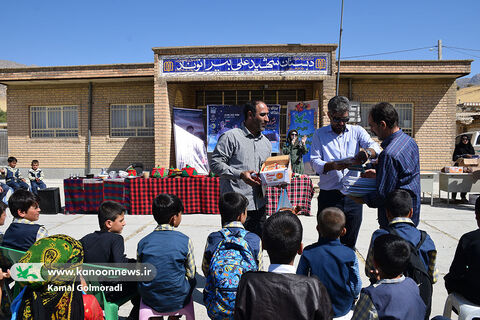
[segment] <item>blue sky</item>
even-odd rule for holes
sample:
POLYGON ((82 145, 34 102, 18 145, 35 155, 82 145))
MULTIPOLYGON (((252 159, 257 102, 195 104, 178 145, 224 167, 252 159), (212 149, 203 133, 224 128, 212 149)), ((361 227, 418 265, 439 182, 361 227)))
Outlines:
MULTIPOLYGON (((0 41, 0 59, 13 61, 24 64, 42 66, 153 62, 152 47, 173 46, 247 44, 311 43, 338 43, 341 0, 294 1, 248 0, 240 1, 216 0, 178 1, 146 0, 129 1, 119 0, 45 1, 21 0, 17 1, 3 1, 0 5, 0 23, 2 30, 0 41)), ((437 60, 437 39, 443 40, 443 59, 474 59, 471 76, 480 72, 480 24, 478 20, 480 0, 450 1, 416 0, 393 1, 385 0, 345 0, 342 46, 342 57, 349 57, 420 48, 424 49, 392 54, 367 57, 355 59, 424 59, 437 60), (461 50, 457 48, 473 49, 477 51, 461 50)))

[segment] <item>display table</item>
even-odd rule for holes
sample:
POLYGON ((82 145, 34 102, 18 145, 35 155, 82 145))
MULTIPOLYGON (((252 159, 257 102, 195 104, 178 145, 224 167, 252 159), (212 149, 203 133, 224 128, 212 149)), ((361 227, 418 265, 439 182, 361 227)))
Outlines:
POLYGON ((169 193, 177 195, 182 201, 185 208, 184 213, 201 213, 218 214, 219 183, 218 178, 201 177, 199 178, 170 178, 158 179, 154 178, 114 179, 67 179, 64 180, 65 203, 65 213, 78 213, 93 212, 97 211, 101 203, 106 200, 110 200, 118 202, 126 206, 130 214, 140 215, 151 214, 151 209, 153 198, 160 193, 169 193))
POLYGON ((81 213, 85 212, 96 211, 104 199, 103 192, 104 182, 100 179, 65 179, 64 182, 65 204, 65 213, 81 213))
MULTIPOLYGON (((107 179, 104 181, 100 179, 64 179, 65 207, 65 213, 75 213, 96 212, 103 201, 110 200, 124 204, 130 214, 137 215, 144 215, 151 214, 151 208, 154 197, 161 193, 168 193, 177 195, 182 201, 185 209, 184 213, 190 214, 194 213, 213 214, 219 214, 218 204, 220 192, 219 187, 219 177, 201 177, 197 178, 191 177, 184 177, 180 178, 162 178, 107 179)), ((313 183, 308 176, 304 175, 293 179, 291 184, 287 186, 288 196, 293 206, 297 206, 301 208, 300 214, 310 215, 311 205, 311 200, 313 196, 313 183)), ((275 212, 281 189, 276 187, 268 187, 266 194, 268 201, 266 211, 269 215, 275 212)))
POLYGON ((118 202, 127 207, 129 207, 125 196, 126 192, 125 184, 124 179, 120 178, 118 179, 108 179, 104 180, 103 185, 104 185, 103 192, 103 201, 109 200, 118 202))
MULTIPOLYGON (((291 203, 294 207, 299 206, 301 210, 298 214, 310 215, 311 207, 311 201, 314 194, 314 190, 312 181, 306 174, 301 176, 292 178, 291 184, 287 185, 287 191, 289 199, 291 203)), ((275 187, 268 187, 266 193, 268 200, 266 209, 267 215, 271 215, 275 212, 280 194, 282 189, 275 187)))
POLYGON ((450 192, 480 192, 480 180, 474 179, 473 174, 471 173, 445 173, 439 172, 439 197, 441 196, 440 192, 443 191, 447 192, 447 203, 449 203, 450 196, 450 192))
POLYGON ((433 198, 434 184, 435 176, 439 173, 435 172, 420 172, 420 178, 422 197, 424 197, 424 193, 427 192, 431 194, 431 206, 433 206, 433 198))
POLYGON ((155 196, 161 193, 168 193, 177 195, 182 200, 184 207, 184 213, 194 213, 219 214, 218 208, 219 190, 219 178, 202 177, 198 178, 190 177, 184 177, 180 178, 165 178, 161 179, 155 178, 147 178, 125 179, 125 188, 126 191, 125 200, 128 204, 130 214, 135 215, 142 215, 151 214, 152 203, 155 196))

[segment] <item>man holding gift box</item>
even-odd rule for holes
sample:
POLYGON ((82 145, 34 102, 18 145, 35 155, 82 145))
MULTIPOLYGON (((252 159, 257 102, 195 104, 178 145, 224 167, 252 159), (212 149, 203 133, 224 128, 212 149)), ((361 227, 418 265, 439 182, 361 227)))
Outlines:
POLYGON ((387 195, 392 191, 396 189, 403 189, 410 193, 412 201, 413 214, 411 220, 418 227, 419 221, 421 204, 420 199, 420 176, 419 149, 414 139, 402 131, 399 126, 399 120, 398 113, 390 103, 386 102, 381 102, 376 105, 370 110, 369 117, 369 124, 371 129, 380 139, 383 150, 378 158, 378 162, 375 169, 367 170, 363 175, 367 177, 376 177, 377 191, 371 193, 364 196, 362 200, 370 207, 374 208, 378 208, 378 221, 381 228, 388 226, 388 221, 386 215, 385 203, 387 195))
POLYGON ((316 130, 312 140, 311 153, 311 163, 314 170, 320 177, 319 187, 320 191, 318 199, 318 213, 328 207, 337 207, 345 213, 346 219, 346 234, 340 238, 342 243, 352 248, 355 246, 362 220, 362 206, 340 192, 344 176, 355 174, 347 169, 352 163, 361 164, 372 158, 376 158, 381 150, 377 143, 373 141, 367 131, 359 126, 346 124, 349 120, 350 102, 345 96, 335 96, 328 102, 328 115, 331 124, 316 130), (349 157, 354 157, 353 161, 338 162, 349 157))
POLYGON ((213 152, 211 163, 211 170, 220 177, 220 193, 235 192, 242 194, 248 199, 249 203, 247 209, 247 218, 244 225, 247 230, 255 233, 261 237, 266 216, 265 208, 267 200, 262 190, 260 179, 258 175, 262 164, 270 155, 272 149, 270 141, 262 134, 269 120, 268 116, 269 110, 265 103, 261 101, 256 101, 252 102, 247 102, 244 107, 245 120, 241 127, 232 129, 221 135, 213 152))

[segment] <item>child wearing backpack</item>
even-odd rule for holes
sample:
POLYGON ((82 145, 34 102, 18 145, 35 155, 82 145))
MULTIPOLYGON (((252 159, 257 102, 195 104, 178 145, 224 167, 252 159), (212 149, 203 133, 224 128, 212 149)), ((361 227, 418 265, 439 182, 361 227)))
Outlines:
POLYGON ((261 240, 256 234, 246 231, 243 225, 246 219, 248 202, 247 198, 241 194, 233 192, 229 192, 221 195, 219 203, 219 209, 221 216, 222 230, 209 234, 207 241, 202 263, 202 269, 206 279, 206 283, 204 291, 204 300, 210 319, 233 319, 233 313, 237 288, 242 274, 248 271, 262 270, 262 253, 261 240))
POLYGON ((352 320, 377 319, 402 320, 422 320, 427 318, 425 314, 426 310, 426 306, 419 294, 419 288, 413 280, 403 274, 407 268, 409 263, 411 251, 409 243, 397 235, 391 234, 383 234, 375 238, 373 252, 374 273, 376 282, 367 287, 362 289, 360 296, 355 308, 352 320))
POLYGON ((418 230, 411 219, 413 213, 412 204, 412 200, 409 191, 398 189, 391 192, 386 199, 385 207, 389 224, 385 229, 378 229, 373 233, 367 257, 365 268, 366 274, 372 283, 376 283, 376 275, 373 260, 374 241, 378 236, 389 233, 400 236, 410 245, 411 254, 408 267, 404 273, 407 276, 412 278, 419 286, 420 290, 420 294, 427 307, 426 315, 426 319, 429 317, 431 309, 431 302, 433 290, 432 284, 437 281, 437 270, 435 269, 436 257, 437 252, 433 241, 425 231, 418 230))

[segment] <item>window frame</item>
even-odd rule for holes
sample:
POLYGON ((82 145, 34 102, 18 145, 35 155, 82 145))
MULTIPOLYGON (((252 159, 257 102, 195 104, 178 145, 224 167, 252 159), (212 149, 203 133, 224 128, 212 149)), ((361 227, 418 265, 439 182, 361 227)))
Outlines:
MULTIPOLYGON (((414 114, 415 108, 414 103, 408 102, 391 102, 391 103, 399 115, 399 127, 407 134, 413 138, 414 136, 414 114), (400 107, 401 109, 406 110, 411 109, 411 119, 401 119, 400 116, 399 109, 398 105, 409 105, 412 107, 408 108, 404 107, 400 107), (408 120, 411 122, 409 127, 404 125, 404 121, 408 120)), ((370 128, 368 124, 368 117, 369 111, 365 112, 361 112, 365 109, 364 105, 370 105, 369 109, 380 102, 370 102, 364 101, 366 102, 360 102, 361 121, 358 125, 362 126, 366 130, 373 136, 377 136, 370 128), (364 117, 365 114, 367 115, 364 117)))
POLYGON ((31 139, 77 139, 79 136, 80 114, 80 105, 33 105, 29 107, 30 135, 31 139), (66 128, 65 123, 65 112, 68 107, 72 111, 76 112, 76 127, 66 128), (55 111, 55 109, 60 109, 60 127, 49 127, 49 111, 55 111), (34 128, 34 114, 45 113, 45 128, 34 128), (53 135, 47 135, 50 131, 53 135), (65 135, 61 135, 63 130, 64 134, 65 135), (43 135, 40 134, 43 132, 43 135))
POLYGON ((111 138, 150 138, 154 137, 154 102, 150 103, 117 103, 109 105, 109 120, 110 124, 109 129, 109 134, 111 138), (114 107, 124 107, 126 127, 114 127, 113 122, 113 115, 114 107), (137 107, 141 105, 142 115, 142 122, 143 122, 141 126, 130 125, 131 107, 137 107), (150 126, 147 125, 147 116, 148 118, 147 110, 147 106, 151 108, 152 122, 151 120, 152 125, 150 126), (134 134, 128 134, 128 132, 134 132, 134 134), (125 132, 122 135, 122 130, 125 132), (142 131, 144 132, 142 135, 142 131))

